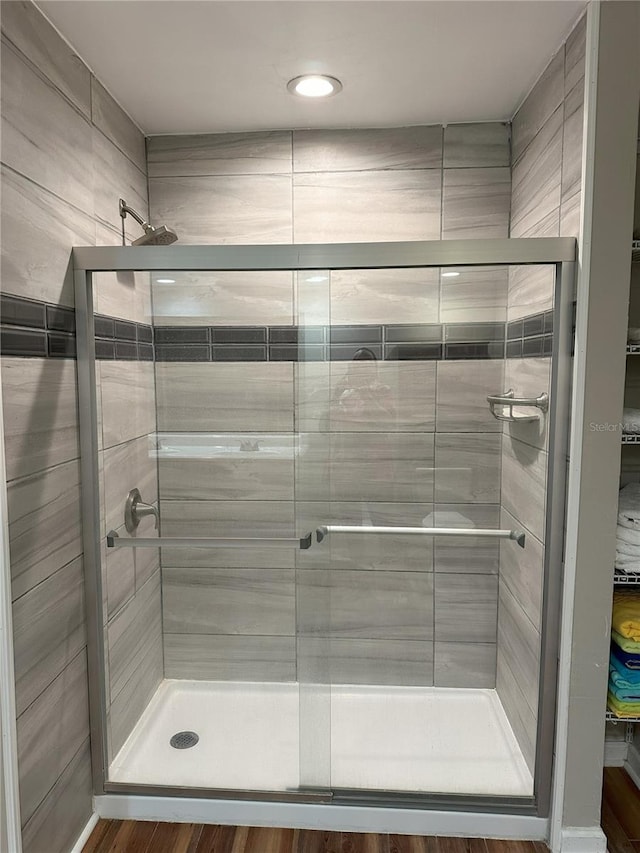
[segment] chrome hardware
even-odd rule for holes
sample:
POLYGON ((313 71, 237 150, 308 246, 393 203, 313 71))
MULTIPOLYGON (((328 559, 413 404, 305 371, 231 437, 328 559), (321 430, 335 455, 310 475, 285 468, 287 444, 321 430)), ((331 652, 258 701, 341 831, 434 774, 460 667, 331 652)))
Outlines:
POLYGON ((112 530, 107 533, 107 548, 120 548, 125 547, 140 548, 177 547, 202 548, 223 547, 229 548, 242 547, 277 548, 292 547, 302 550, 308 550, 312 544, 312 532, 301 538, 250 538, 176 537, 135 538, 120 537, 116 531, 112 530))
POLYGON ((257 452, 261 449, 259 444, 259 440, 242 439, 240 443, 240 448, 239 448, 241 452, 257 452))
POLYGON ((524 549, 526 537, 524 531, 520 530, 469 528, 437 528, 415 527, 386 527, 328 525, 317 528, 316 535, 319 544, 327 535, 337 533, 360 534, 415 535, 444 536, 460 536, 511 539, 524 549))
POLYGON ((548 395, 545 391, 536 398, 516 397, 512 388, 499 395, 491 395, 487 396, 487 401, 489 405, 491 413, 497 420, 511 422, 534 422, 540 419, 540 415, 536 414, 527 415, 514 413, 514 407, 535 407, 546 413, 549 407, 549 400, 548 395), (501 412, 496 411, 496 406, 502 407, 503 411, 501 412), (508 414, 505 414, 504 409, 508 409, 508 414))
POLYGON ((125 527, 128 533, 134 532, 137 528, 142 518, 148 516, 153 516, 155 519, 155 529, 157 530, 159 526, 159 512, 157 507, 143 502, 139 490, 135 488, 128 493, 125 505, 125 527))

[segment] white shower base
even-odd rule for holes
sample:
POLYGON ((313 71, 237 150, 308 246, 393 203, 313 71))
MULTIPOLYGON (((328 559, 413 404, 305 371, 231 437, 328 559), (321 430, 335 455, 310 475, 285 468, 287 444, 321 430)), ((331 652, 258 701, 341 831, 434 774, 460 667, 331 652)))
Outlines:
POLYGON ((534 783, 495 690, 406 687, 334 685, 330 686, 330 709, 326 687, 316 701, 304 699, 305 717, 300 728, 299 698, 309 690, 293 683, 258 683, 167 680, 162 683, 111 766, 109 776, 111 782, 170 786, 274 791, 296 790, 302 785, 416 792, 520 796, 531 796, 534 783), (300 778, 300 738, 318 754, 315 780, 305 774, 305 758, 300 778), (186 730, 196 731, 200 739, 196 746, 181 751, 168 745, 172 734, 186 730), (326 746, 330 713, 330 751, 326 746), (321 772, 330 765, 330 778, 321 772))

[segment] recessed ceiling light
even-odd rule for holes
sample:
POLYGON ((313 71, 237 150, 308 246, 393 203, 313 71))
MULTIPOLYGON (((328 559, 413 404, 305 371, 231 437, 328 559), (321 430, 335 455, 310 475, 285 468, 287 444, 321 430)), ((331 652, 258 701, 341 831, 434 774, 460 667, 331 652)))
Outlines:
POLYGON ((292 94, 308 98, 323 98, 336 94, 342 90, 342 83, 337 79, 333 77, 325 75, 303 75, 293 79, 288 82, 287 87, 288 91, 292 94))
POLYGON ((442 277, 456 277, 460 275, 460 273, 455 271, 447 271, 449 272, 444 272, 442 273, 442 277))
POLYGON ((165 284, 171 284, 175 283, 175 279, 163 278, 158 278, 157 280, 156 278, 156 283, 165 284))

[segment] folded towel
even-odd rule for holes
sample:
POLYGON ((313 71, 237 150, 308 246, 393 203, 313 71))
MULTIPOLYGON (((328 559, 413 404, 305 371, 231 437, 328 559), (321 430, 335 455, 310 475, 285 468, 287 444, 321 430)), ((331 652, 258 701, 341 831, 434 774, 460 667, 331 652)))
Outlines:
POLYGON ((640 433, 640 409, 625 407, 623 410, 622 424, 623 422, 623 432, 628 433, 640 433))
POLYGON ((640 654, 629 653, 625 651, 614 642, 611 642, 611 655, 615 657, 620 663, 624 667, 630 670, 640 670, 640 654))
POLYGON ((614 630, 612 630, 612 640, 619 648, 628 653, 640 655, 640 642, 636 642, 628 639, 619 634, 614 630))
POLYGON ((636 690, 640 689, 640 670, 632 670, 626 667, 620 662, 616 656, 612 654, 610 657, 610 680, 619 687, 626 688, 631 688, 635 686, 636 690))
POLYGON ((640 641, 640 593, 634 592, 624 591, 618 591, 614 592, 612 626, 619 634, 635 641, 640 641))
POLYGON ((640 545, 619 539, 616 541, 616 553, 624 557, 635 557, 636 559, 640 559, 640 545))
POLYGON ((640 702, 627 702, 619 700, 609 690, 608 697, 608 705, 615 715, 621 718, 636 717, 640 716, 640 702))
POLYGON ((617 549, 614 562, 615 568, 627 573, 640 573, 640 560, 638 557, 620 553, 617 549))
POLYGON ((640 342, 640 327, 629 327, 628 329, 627 340, 630 342, 640 342))
POLYGON ((609 693, 620 703, 636 703, 638 706, 638 716, 640 716, 640 685, 636 685, 629 688, 618 687, 610 680, 608 687, 609 693))
POLYGON ((624 543, 628 545, 632 545, 640 549, 640 528, 626 526, 618 523, 616 530, 617 543, 624 543))
POLYGON ((619 493, 618 514, 618 520, 621 525, 626 526, 635 526, 640 527, 640 483, 629 483, 621 489, 619 493), (634 521, 639 523, 636 525, 631 524, 634 521))

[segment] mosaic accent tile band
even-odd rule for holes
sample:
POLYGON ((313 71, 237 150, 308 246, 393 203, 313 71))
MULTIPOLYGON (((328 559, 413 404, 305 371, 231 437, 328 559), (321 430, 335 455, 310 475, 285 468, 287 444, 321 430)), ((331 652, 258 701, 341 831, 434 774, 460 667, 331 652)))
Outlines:
MULTIPOLYGON (((550 356, 552 347, 553 311, 548 311, 507 323, 482 322, 478 323, 314 326, 310 327, 284 326, 152 326, 99 315, 95 315, 96 357, 102 359, 190 362, 341 361, 367 357, 388 361, 421 360, 471 360, 550 356)), ((0 344, 2 356, 74 358, 76 354, 74 310, 40 302, 2 295, 1 300, 0 344)))

